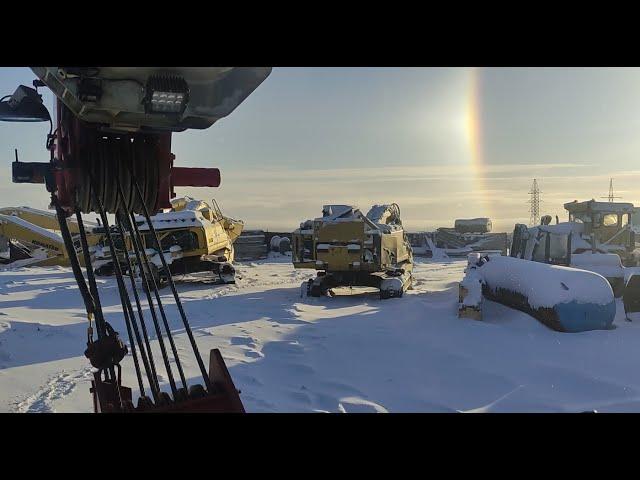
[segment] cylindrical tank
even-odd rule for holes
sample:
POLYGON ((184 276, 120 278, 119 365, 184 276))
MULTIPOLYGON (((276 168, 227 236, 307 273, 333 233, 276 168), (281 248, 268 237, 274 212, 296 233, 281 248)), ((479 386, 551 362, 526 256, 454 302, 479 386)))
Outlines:
POLYGON ((290 251, 291 251, 291 240, 287 237, 282 237, 280 238, 279 247, 279 251, 280 253, 284 253, 290 251))
POLYGON ((278 252, 279 250, 279 246, 281 238, 280 236, 276 235, 272 237, 270 243, 270 250, 278 252))
POLYGON ((476 218, 472 219, 456 219, 454 223, 454 229, 459 233, 487 233, 491 232, 492 226, 491 220, 488 218, 476 218))
POLYGON ((502 256, 490 256, 479 259, 482 264, 478 269, 483 283, 483 295, 492 300, 528 313, 552 329, 564 332, 576 332, 599 329, 608 329, 613 322, 616 312, 615 300, 611 285, 603 276, 595 272, 502 256))

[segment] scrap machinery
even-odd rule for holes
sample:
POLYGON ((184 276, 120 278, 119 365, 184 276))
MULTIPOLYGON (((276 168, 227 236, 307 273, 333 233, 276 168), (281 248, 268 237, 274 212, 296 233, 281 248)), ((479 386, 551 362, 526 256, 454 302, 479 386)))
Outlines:
POLYGON ((55 210, 70 263, 85 305, 89 324, 86 355, 95 369, 91 387, 95 412, 243 412, 244 408, 218 349, 211 350, 208 372, 203 362, 164 255, 159 255, 159 263, 164 271, 204 384, 187 380, 160 296, 148 250, 150 242, 158 253, 162 251, 159 224, 150 218, 162 209, 170 208, 175 186, 219 186, 221 173, 215 168, 188 168, 175 166, 171 146, 171 134, 189 129, 205 129, 228 115, 267 78, 271 71, 270 67, 30 67, 37 78, 31 87, 20 85, 13 94, 0 98, 0 121, 49 121, 50 129, 46 139, 49 162, 19 162, 17 156, 12 166, 13 182, 44 184, 51 195, 51 207, 55 210), (113 263, 129 344, 125 344, 103 314, 82 213, 95 212, 99 215, 113 263), (120 363, 130 351, 140 392, 135 405, 132 389, 122 385, 120 363), (47 86, 55 96, 55 119, 51 118, 38 89, 47 86), (66 218, 74 215, 78 226, 80 249, 75 248, 66 218), (152 324, 165 370, 151 348, 149 330, 152 324), (130 274, 130 291, 122 272, 131 271, 138 264, 142 288, 130 274), (126 245, 127 255, 117 255, 117 237, 133 239, 126 245), (151 320, 143 314, 140 298, 144 295, 148 303, 151 320), (162 377, 168 380, 170 393, 161 388, 162 377))
POLYGON ((397 204, 374 205, 365 216, 358 208, 348 205, 324 205, 321 217, 303 222, 292 234, 292 260, 295 268, 309 268, 318 270, 317 278, 308 280, 306 294, 313 296, 321 296, 331 292, 332 288, 342 286, 365 286, 379 289, 381 299, 401 296, 411 285, 412 279, 413 257, 412 248, 404 231, 400 217, 400 210, 397 204))
MULTIPOLYGON (((171 199, 172 207, 170 211, 159 213, 151 217, 159 236, 162 252, 173 275, 184 275, 200 272, 211 273, 196 280, 210 283, 235 283, 235 271, 232 265, 234 254, 233 242, 240 234, 244 226, 243 222, 223 215, 215 199, 210 204, 188 197, 171 199)), ((1 207, 0 212, 0 250, 9 249, 10 257, 0 259, 1 263, 30 266, 70 265, 69 257, 64 244, 56 214, 28 207, 1 207)), ((96 275, 113 275, 115 270, 104 229, 100 224, 84 221, 85 233, 90 250, 91 263, 96 275)), ((166 286, 166 276, 144 217, 136 216, 143 235, 143 242, 151 261, 152 273, 161 286, 166 286)), ((112 228, 112 234, 116 241, 116 252, 121 260, 132 249, 130 235, 121 240, 116 229, 112 228)), ((72 216, 67 221, 76 253, 81 253, 78 224, 72 216)), ((125 272, 136 275, 137 267, 133 256, 134 272, 125 272)), ((82 255, 79 259, 81 266, 85 266, 82 255)))
MULTIPOLYGON (((160 257, 164 256, 171 275, 184 275, 201 272, 209 273, 214 277, 201 279, 210 283, 235 283, 235 271, 232 265, 234 254, 233 242, 240 234, 244 226, 243 222, 223 215, 216 201, 212 200, 211 204, 188 197, 171 199, 172 207, 170 211, 159 213, 151 217, 151 222, 158 234, 161 251, 155 249, 154 236, 150 231, 150 227, 143 216, 135 216, 142 234, 142 241, 151 262, 149 266, 157 284, 164 287, 167 283, 168 275, 160 257)), ((115 268, 103 227, 92 231, 103 235, 101 240, 90 250, 93 267, 97 275, 113 275, 115 268)), ((126 236, 122 240, 115 231, 116 253, 121 258, 131 250, 132 237, 126 236)), ((129 273, 135 275, 139 267, 132 258, 134 271, 129 273)))

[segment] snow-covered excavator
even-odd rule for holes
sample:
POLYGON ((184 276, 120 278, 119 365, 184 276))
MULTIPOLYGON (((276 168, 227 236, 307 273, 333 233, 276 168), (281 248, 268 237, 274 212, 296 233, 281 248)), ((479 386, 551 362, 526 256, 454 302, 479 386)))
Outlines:
MULTIPOLYGON (((203 272, 212 274, 196 279, 209 283, 236 283, 232 264, 234 257, 233 241, 242 233, 243 222, 223 215, 216 201, 212 199, 212 204, 189 197, 171 199, 171 209, 151 217, 158 232, 163 253, 173 275, 186 275, 203 272)), ((9 250, 17 258, 10 258, 2 262, 13 266, 70 266, 69 257, 66 251, 56 214, 28 207, 0 207, 0 237, 4 238, 9 250)), ((96 275, 114 275, 114 266, 104 230, 99 224, 85 221, 84 225, 93 269, 96 275)), ((142 239, 152 264, 152 272, 160 286, 166 286, 166 274, 152 240, 148 234, 149 227, 143 217, 136 216, 140 230, 147 233, 142 239)), ((71 217, 66 220, 77 253, 81 252, 78 223, 71 217)), ((131 250, 131 236, 125 236, 124 243, 119 239, 117 229, 113 233, 118 246, 116 251, 122 261, 127 250, 131 250)), ((134 272, 124 272, 137 274, 134 257, 134 272)), ((84 266, 84 258, 80 257, 80 265, 84 266)))
POLYGON ((165 255, 158 255, 203 382, 186 378, 183 366, 184 353, 179 355, 156 282, 148 252, 150 242, 158 253, 163 251, 158 224, 151 218, 162 210, 170 208, 175 186, 216 187, 221 183, 219 169, 176 167, 171 149, 171 134, 189 129, 206 129, 235 110, 270 74, 271 67, 30 67, 36 76, 32 87, 21 85, 14 92, 0 99, 0 120, 20 122, 50 122, 46 143, 50 158, 45 162, 19 162, 17 156, 12 166, 13 182, 44 184, 51 195, 51 206, 55 209, 66 251, 87 312, 88 340, 85 355, 95 369, 91 388, 95 412, 243 412, 244 408, 219 350, 211 349, 208 372, 202 359, 184 308, 177 292, 165 255), (98 213, 112 260, 128 337, 128 346, 105 319, 90 257, 91 253, 82 215, 91 212, 98 213), (131 387, 122 386, 120 361, 131 351, 139 392, 136 404, 131 387), (146 299, 161 357, 154 356, 141 298, 144 294, 146 299), (47 86, 56 96, 54 120, 37 90, 47 86), (81 252, 76 251, 66 218, 74 215, 77 222, 81 252), (130 289, 126 286, 124 272, 132 270, 138 264, 142 287, 129 275, 130 289), (117 238, 132 238, 126 245, 127 254, 119 257, 117 238), (114 214, 115 222, 112 226, 107 214, 114 214), (80 257, 84 259, 85 269, 81 268, 80 257), (165 377, 171 392, 166 391, 165 377))
MULTIPOLYGON (((234 254, 233 242, 240 234, 244 226, 243 222, 223 215, 216 201, 212 199, 212 205, 189 197, 171 199, 172 208, 165 212, 158 213, 150 218, 159 237, 161 249, 171 275, 186 275, 203 272, 210 275, 198 277, 196 281, 219 284, 235 283, 235 271, 233 266, 234 254)), ((166 285, 168 276, 160 257, 160 253, 155 247, 148 223, 143 216, 136 216, 143 243, 150 261, 150 268, 157 284, 162 287, 166 285)), ((93 267, 97 275, 112 275, 115 269, 107 239, 103 236, 102 240, 94 247, 90 248, 93 267)), ((118 246, 116 251, 120 258, 131 249, 131 236, 125 234, 124 243, 119 240, 118 232, 113 232, 118 246)), ((132 259, 134 272, 125 272, 137 276, 139 270, 134 257, 132 259)))
POLYGON ((374 205, 365 216, 358 208, 347 205, 325 205, 322 210, 323 216, 315 219, 304 221, 292 235, 292 260, 295 268, 309 268, 318 270, 317 278, 308 280, 305 293, 315 297, 331 294, 333 288, 344 286, 365 286, 379 289, 381 299, 402 296, 405 291, 411 287, 413 262, 412 248, 403 229, 400 217, 400 209, 396 203, 386 205, 374 205))

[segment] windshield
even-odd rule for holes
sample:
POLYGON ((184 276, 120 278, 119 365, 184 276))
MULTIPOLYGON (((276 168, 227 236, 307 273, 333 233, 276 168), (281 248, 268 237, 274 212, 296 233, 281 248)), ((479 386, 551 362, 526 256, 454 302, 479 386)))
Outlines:
POLYGON ((602 221, 604 226, 616 226, 618 223, 618 215, 616 214, 607 214, 603 216, 603 220, 602 221))

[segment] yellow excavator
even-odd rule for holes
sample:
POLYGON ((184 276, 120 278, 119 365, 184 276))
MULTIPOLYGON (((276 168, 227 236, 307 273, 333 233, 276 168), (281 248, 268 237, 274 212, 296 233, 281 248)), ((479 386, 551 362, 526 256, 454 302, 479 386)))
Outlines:
MULTIPOLYGON (((216 201, 212 200, 211 204, 188 197, 172 199, 170 211, 157 214, 151 218, 159 237, 166 262, 174 275, 204 272, 214 273, 214 283, 234 283, 234 270, 232 264, 234 258, 233 243, 243 230, 243 222, 223 215, 216 201)), ((3 263, 13 263, 17 266, 35 265, 40 266, 69 265, 69 258, 61 235, 57 232, 60 227, 54 213, 27 207, 0 207, 0 236, 9 247, 10 255, 3 263)), ((90 251, 92 264, 97 275, 110 275, 114 273, 113 261, 107 243, 106 233, 103 227, 96 223, 84 221, 85 231, 90 251)), ((152 265, 152 273, 161 286, 167 280, 159 254, 153 247, 154 242, 149 235, 149 227, 142 217, 137 217, 137 222, 152 265)), ((76 238, 80 231, 78 223, 71 217, 66 220, 71 235, 76 238)), ((75 250, 80 252, 80 244, 77 238, 74 242, 75 250)), ((124 254, 122 239, 117 254, 124 254)), ((130 249, 130 237, 125 237, 125 241, 130 249)), ((80 262, 84 265, 83 256, 79 256, 80 262)), ((117 231, 113 235, 118 238, 117 231)))
POLYGON ((324 205, 322 212, 323 216, 303 222, 292 234, 292 260, 295 268, 310 268, 318 271, 317 277, 308 281, 306 287, 306 294, 315 297, 330 295, 334 287, 349 286, 365 286, 379 289, 380 298, 401 297, 405 291, 412 286, 413 252, 402 225, 399 206, 395 203, 386 205, 374 205, 365 216, 357 207, 349 205, 324 205))
MULTIPOLYGON (((160 256, 162 254, 169 270, 172 275, 185 275, 202 272, 207 272, 213 274, 213 283, 235 283, 235 271, 232 265, 234 258, 233 242, 240 234, 244 226, 243 222, 223 215, 216 201, 212 200, 211 204, 188 197, 171 199, 171 210, 149 217, 158 236, 162 252, 158 251, 147 221, 141 215, 135 218, 149 261, 149 272, 160 286, 164 286, 169 278, 160 256)), ((113 275, 114 266, 106 235, 95 245, 90 247, 92 262, 96 275, 113 275)), ((117 243, 116 253, 124 255, 125 247, 130 250, 131 237, 126 237, 123 243, 117 232, 111 232, 117 243)), ((132 257, 133 274, 137 275, 138 266, 132 257)), ((102 229, 98 228, 93 231, 100 234, 102 229)))

